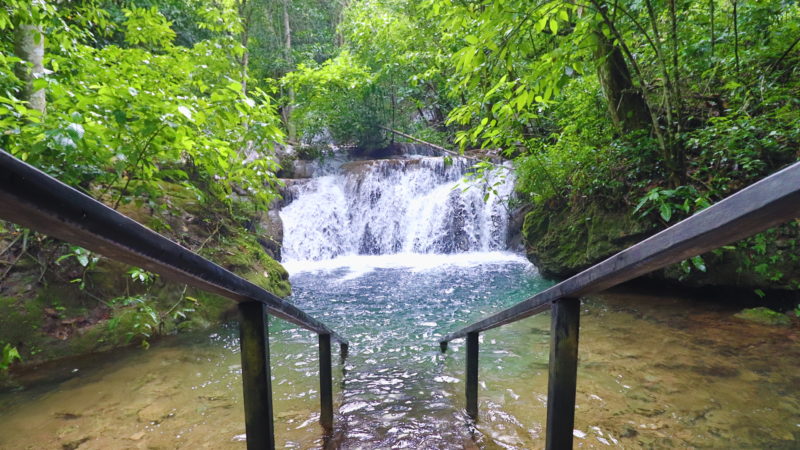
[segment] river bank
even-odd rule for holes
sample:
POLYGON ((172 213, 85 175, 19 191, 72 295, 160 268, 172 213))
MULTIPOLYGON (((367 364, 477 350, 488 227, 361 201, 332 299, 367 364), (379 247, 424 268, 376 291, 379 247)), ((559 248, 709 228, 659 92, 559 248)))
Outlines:
MULTIPOLYGON (((546 276, 558 279, 567 278, 629 247, 666 228, 667 224, 635 213, 628 206, 603 203, 589 199, 574 199, 565 203, 530 205, 525 209, 522 235, 527 256, 546 276)), ((795 221, 759 235, 702 255, 697 259, 667 267, 643 278, 653 281, 691 288, 717 288, 725 292, 736 291, 739 302, 752 303, 762 299, 764 304, 777 302, 789 308, 800 301, 800 261, 796 246, 800 239, 800 225, 795 221)))
MULTIPOLYGON (((5 269, 0 290, 0 346, 7 344, 19 351, 22 360, 14 361, 14 368, 60 359, 103 352, 130 345, 149 346, 150 342, 161 336, 215 326, 227 317, 233 305, 229 300, 164 280, 153 274, 112 261, 74 246, 5 223, 0 234, 0 246, 12 261, 5 269)), ((271 238, 265 230, 268 224, 263 215, 253 212, 244 204, 225 205, 214 201, 200 202, 195 193, 178 185, 162 183, 161 188, 166 194, 155 202, 147 202, 144 198, 119 206, 121 212, 258 285, 281 296, 290 295, 291 289, 286 271, 268 254, 269 246, 260 243, 271 238)))

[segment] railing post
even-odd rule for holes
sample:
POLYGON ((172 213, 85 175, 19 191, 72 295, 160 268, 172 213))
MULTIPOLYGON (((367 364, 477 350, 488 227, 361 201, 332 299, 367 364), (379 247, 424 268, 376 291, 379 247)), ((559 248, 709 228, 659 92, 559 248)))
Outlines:
POLYGON ((271 378, 269 351, 265 306, 262 302, 248 301, 238 303, 240 330, 240 338, 246 433, 247 446, 248 450, 275 449, 273 420, 271 378))
POLYGON ((577 362, 580 306, 580 298, 563 298, 553 303, 551 317, 551 332, 547 408, 546 449, 551 450, 572 449, 576 391, 577 362))
POLYGON ((332 431, 333 423, 333 404, 332 381, 331 334, 318 334, 319 348, 319 359, 320 369, 319 373, 320 381, 320 391, 321 409, 320 422, 327 435, 332 431))
POLYGON ((479 332, 472 332, 467 334, 466 339, 466 411, 470 419, 477 420, 478 416, 478 371, 479 349, 479 332))

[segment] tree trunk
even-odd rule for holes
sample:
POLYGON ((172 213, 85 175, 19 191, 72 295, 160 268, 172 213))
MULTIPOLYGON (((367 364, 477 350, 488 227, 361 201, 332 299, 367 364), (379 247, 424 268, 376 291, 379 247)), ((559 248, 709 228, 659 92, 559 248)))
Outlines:
POLYGON ((344 38, 342 34, 339 29, 339 26, 342 22, 344 18, 344 12, 349 5, 349 0, 338 0, 334 3, 338 6, 338 10, 331 16, 334 18, 333 22, 334 36, 334 45, 337 49, 344 45, 344 38))
POLYGON ((44 114, 46 109, 46 102, 45 89, 34 89, 34 80, 44 76, 43 58, 44 54, 44 35, 40 25, 20 24, 15 29, 15 55, 24 61, 17 65, 15 70, 17 77, 25 83, 22 97, 29 103, 29 107, 44 114))
POLYGON ((732 0, 733 14, 734 41, 734 47, 735 67, 738 76, 739 70, 739 65, 740 61, 739 56, 739 41, 738 18, 738 0, 732 0))
POLYGON ((238 5, 239 16, 242 20, 242 31, 240 37, 240 41, 243 48, 243 52, 241 60, 242 72, 242 90, 243 94, 247 95, 248 83, 249 57, 249 52, 248 48, 249 42, 249 33, 251 24, 252 10, 252 6, 248 5, 247 0, 242 0, 238 5))
POLYGON ((631 75, 621 50, 615 45, 600 31, 595 31, 596 40, 595 55, 600 83, 605 94, 609 111, 612 119, 617 128, 624 132, 628 132, 636 130, 649 128, 652 123, 650 112, 642 95, 633 84, 631 75))
MULTIPOLYGON (((287 68, 287 72, 293 70, 292 41, 292 36, 289 17, 289 4, 290 0, 283 0, 283 15, 284 43, 285 57, 287 68)), ((295 102, 295 93, 292 86, 288 86, 287 96, 288 100, 282 111, 284 121, 287 131, 287 137, 289 141, 294 141, 296 133, 294 125, 291 120, 291 115, 293 110, 293 106, 295 102)))
POLYGON ((715 46, 716 37, 715 34, 715 7, 714 2, 717 0, 709 0, 709 6, 710 28, 710 50, 711 62, 712 66, 714 65, 713 58, 714 60, 715 46))

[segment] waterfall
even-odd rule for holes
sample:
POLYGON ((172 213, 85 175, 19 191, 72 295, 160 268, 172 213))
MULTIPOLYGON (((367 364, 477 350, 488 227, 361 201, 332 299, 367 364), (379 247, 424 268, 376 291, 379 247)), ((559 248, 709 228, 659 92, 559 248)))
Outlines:
POLYGON ((293 200, 279 212, 284 225, 283 261, 320 261, 347 255, 383 255, 399 253, 451 254, 464 252, 505 250, 508 222, 507 200, 513 189, 513 182, 509 168, 501 167, 480 181, 464 179, 471 167, 471 162, 464 158, 415 157, 408 159, 390 159, 355 161, 342 164, 335 173, 311 178, 300 183, 293 183, 287 196, 293 200))

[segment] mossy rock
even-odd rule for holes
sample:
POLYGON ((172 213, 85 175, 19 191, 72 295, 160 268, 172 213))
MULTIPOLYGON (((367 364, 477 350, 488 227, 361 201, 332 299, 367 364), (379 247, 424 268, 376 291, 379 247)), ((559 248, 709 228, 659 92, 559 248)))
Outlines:
POLYGON ((566 278, 639 241, 655 231, 652 226, 638 220, 628 212, 609 211, 594 203, 589 203, 576 207, 566 207, 552 209, 540 204, 534 207, 526 214, 522 230, 523 238, 528 256, 546 277, 566 278))
POLYGON ((42 303, 34 301, 28 302, 8 297, 0 297, 0 342, 10 344, 18 349, 25 360, 33 353, 39 353, 42 349, 47 347, 47 337, 41 333, 43 321, 42 303))
POLYGON ((744 309, 733 317, 765 325, 776 326, 787 326, 791 325, 791 319, 786 315, 765 307, 758 307, 754 308, 744 309))
POLYGON ((222 241, 218 247, 210 251, 210 259, 236 274, 282 298, 291 295, 291 287, 288 273, 282 265, 269 256, 254 236, 247 233, 242 233, 237 235, 223 237, 222 241))
MULTIPOLYGON (((630 208, 622 206, 615 207, 601 204, 597 201, 587 200, 558 206, 536 205, 526 214, 522 229, 523 240, 528 257, 539 269, 544 276, 565 279, 645 239, 663 228, 663 224, 649 221, 631 213, 630 208)), ((731 287, 777 291, 796 291, 800 286, 800 259, 797 255, 797 244, 800 240, 800 226, 790 224, 775 228, 774 237, 768 239, 764 249, 757 252, 740 246, 728 247, 701 255, 706 270, 702 271, 685 264, 674 264, 645 276, 691 287, 731 287), (765 267, 770 270, 757 270, 765 267)))
MULTIPOLYGON (((14 280, 14 287, 7 283, 0 299, 0 342, 7 342, 18 348, 23 357, 23 365, 109 350, 143 342, 142 323, 152 323, 139 309, 140 305, 122 306, 111 301, 117 297, 147 295, 147 305, 160 317, 160 324, 148 332, 148 340, 160 335, 207 328, 230 318, 237 304, 228 299, 191 288, 184 292, 184 285, 159 278, 148 287, 131 279, 127 272, 130 266, 103 258, 87 274, 71 257, 52 267, 42 278, 38 265, 16 267, 6 280, 14 280), (80 275, 86 280, 85 289, 69 281, 80 275)), ((253 216, 246 207, 233 208, 220 204, 201 204, 194 193, 177 184, 164 183, 163 208, 139 202, 132 202, 121 206, 120 211, 189 248, 201 248, 200 253, 238 275, 282 298, 291 295, 291 288, 286 270, 265 252, 256 234, 247 230, 253 220, 246 219, 253 216)), ((69 248, 62 242, 47 240, 48 250, 56 258, 69 248)))

